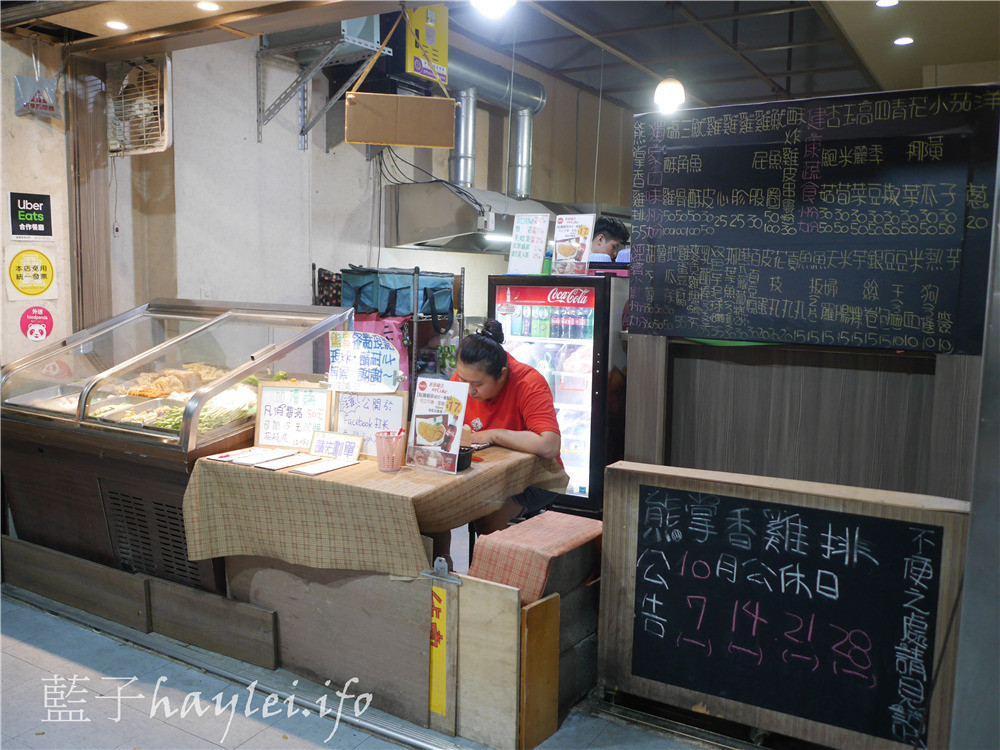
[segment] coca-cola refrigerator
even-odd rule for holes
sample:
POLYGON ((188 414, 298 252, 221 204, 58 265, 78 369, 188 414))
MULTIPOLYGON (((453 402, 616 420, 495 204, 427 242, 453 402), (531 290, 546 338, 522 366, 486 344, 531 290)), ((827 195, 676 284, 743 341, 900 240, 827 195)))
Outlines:
POLYGON ((585 515, 600 515, 603 508, 603 481, 605 465, 622 458, 624 438, 625 351, 621 334, 622 310, 628 295, 628 279, 611 275, 566 276, 544 275, 495 275, 489 277, 489 316, 501 322, 505 335, 504 348, 518 360, 536 368, 548 382, 552 391, 562 438, 561 460, 570 478, 569 487, 554 507, 585 515))

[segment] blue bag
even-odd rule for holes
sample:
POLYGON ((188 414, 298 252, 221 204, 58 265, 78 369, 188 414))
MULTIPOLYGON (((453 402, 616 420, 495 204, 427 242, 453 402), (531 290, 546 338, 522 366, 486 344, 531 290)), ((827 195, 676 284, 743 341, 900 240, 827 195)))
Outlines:
MULTIPOLYGON (((449 273, 420 271, 417 285, 417 314, 431 316, 435 332, 442 333, 449 329, 453 321, 453 275, 449 273), (439 322, 442 316, 447 322, 439 322)), ((387 317, 413 314, 414 310, 413 289, 414 269, 378 269, 378 314, 387 317)))
POLYGON ((357 312, 364 314, 376 312, 379 293, 379 274, 378 269, 364 267, 351 264, 349 268, 341 269, 341 304, 345 307, 354 307, 357 312))

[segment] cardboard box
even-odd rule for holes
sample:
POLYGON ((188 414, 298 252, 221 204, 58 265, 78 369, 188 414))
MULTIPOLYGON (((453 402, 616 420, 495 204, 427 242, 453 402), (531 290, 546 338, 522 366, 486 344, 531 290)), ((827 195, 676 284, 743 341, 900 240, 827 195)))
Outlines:
POLYGON ((452 148, 454 144, 455 112, 455 100, 450 98, 384 94, 355 92, 346 96, 345 139, 348 143, 365 144, 396 145, 437 148, 452 148))

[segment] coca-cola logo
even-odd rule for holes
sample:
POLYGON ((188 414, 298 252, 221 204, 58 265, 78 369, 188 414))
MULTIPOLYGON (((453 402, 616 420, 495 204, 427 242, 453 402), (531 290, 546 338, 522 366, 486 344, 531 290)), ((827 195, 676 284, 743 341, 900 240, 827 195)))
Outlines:
POLYGON ((554 288, 549 290, 547 300, 550 303, 558 303, 566 305, 579 305, 588 303, 589 289, 585 288, 576 288, 568 289, 554 288))

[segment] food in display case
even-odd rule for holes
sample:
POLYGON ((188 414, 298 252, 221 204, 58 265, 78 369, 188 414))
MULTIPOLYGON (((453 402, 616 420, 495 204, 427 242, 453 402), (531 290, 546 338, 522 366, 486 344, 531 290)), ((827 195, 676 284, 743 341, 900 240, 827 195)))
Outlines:
POLYGON ((289 378, 320 382, 329 368, 329 332, 350 329, 352 310, 289 305, 204 303, 188 300, 156 300, 69 336, 63 341, 4 366, 0 378, 4 443, 2 462, 5 497, 18 538, 95 562, 217 592, 226 591, 220 560, 190 561, 184 540, 183 493, 196 461, 205 455, 247 447, 253 443, 258 382, 289 378))

